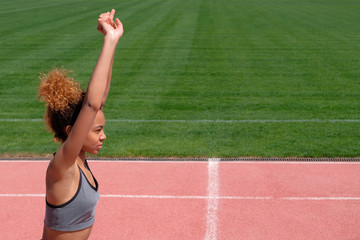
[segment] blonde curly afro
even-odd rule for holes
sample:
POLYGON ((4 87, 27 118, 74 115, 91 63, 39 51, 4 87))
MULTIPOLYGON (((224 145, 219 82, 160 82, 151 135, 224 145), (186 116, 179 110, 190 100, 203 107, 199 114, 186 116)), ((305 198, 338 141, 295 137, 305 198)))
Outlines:
POLYGON ((41 73, 39 77, 40 81, 40 85, 38 93, 38 99, 43 102, 44 102, 47 107, 47 111, 44 118, 50 129, 55 134, 54 141, 65 141, 67 137, 66 128, 68 125, 73 126, 80 111, 85 93, 80 87, 79 83, 75 82, 73 78, 68 76, 69 71, 63 68, 60 69, 54 68, 47 74, 41 73))

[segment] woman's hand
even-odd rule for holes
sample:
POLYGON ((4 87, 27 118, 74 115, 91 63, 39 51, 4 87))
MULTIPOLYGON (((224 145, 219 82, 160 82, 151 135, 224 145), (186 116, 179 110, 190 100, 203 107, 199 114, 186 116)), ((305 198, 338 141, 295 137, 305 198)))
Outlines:
POLYGON ((100 15, 98 19, 98 25, 97 29, 103 34, 116 40, 120 39, 123 33, 123 26, 121 22, 118 18, 115 19, 115 23, 113 19, 115 14, 115 10, 113 8, 111 12, 109 12, 100 14, 100 15))

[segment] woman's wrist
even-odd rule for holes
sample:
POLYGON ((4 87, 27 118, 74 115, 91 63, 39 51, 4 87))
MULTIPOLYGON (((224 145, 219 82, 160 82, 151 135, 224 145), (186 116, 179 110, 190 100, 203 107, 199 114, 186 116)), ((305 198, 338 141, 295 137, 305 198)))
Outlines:
POLYGON ((104 38, 104 42, 108 42, 106 43, 117 45, 118 42, 120 38, 118 38, 112 34, 106 34, 104 38))

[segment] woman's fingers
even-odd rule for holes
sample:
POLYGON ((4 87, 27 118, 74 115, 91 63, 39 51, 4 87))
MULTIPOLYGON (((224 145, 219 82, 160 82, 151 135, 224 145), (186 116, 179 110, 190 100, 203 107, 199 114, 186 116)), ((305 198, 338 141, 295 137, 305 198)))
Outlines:
POLYGON ((122 23, 117 17, 115 21, 118 29, 120 26, 122 29, 122 23))
POLYGON ((115 13, 115 9, 112 9, 108 19, 108 23, 115 29, 116 29, 116 25, 113 20, 115 13))
POLYGON ((115 14, 115 10, 113 8, 111 12, 109 12, 103 13, 99 15, 99 18, 109 18, 109 16, 112 20, 115 14))
POLYGON ((115 14, 115 9, 112 9, 110 15, 110 17, 112 20, 115 14))
POLYGON ((106 12, 108 13, 103 13, 99 15, 99 18, 106 17, 110 16, 110 12, 106 12))
POLYGON ((123 33, 123 26, 120 20, 117 17, 114 22, 114 19, 115 11, 113 8, 110 12, 100 14, 99 18, 98 19, 98 28, 97 26, 98 31, 99 31, 105 35, 108 33, 112 32, 121 37, 123 33))
POLYGON ((115 9, 112 9, 111 12, 103 13, 99 15, 98 22, 100 24, 102 24, 106 22, 114 28, 116 28, 116 26, 113 20, 115 13, 115 9))

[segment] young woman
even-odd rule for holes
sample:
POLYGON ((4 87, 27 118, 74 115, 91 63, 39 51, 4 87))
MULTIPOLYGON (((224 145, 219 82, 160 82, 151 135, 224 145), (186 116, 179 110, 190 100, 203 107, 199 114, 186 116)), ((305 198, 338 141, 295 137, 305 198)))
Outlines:
POLYGON ((91 172, 85 158, 85 153, 97 154, 102 147, 103 142, 106 138, 104 131, 105 119, 102 110, 109 92, 114 55, 117 44, 123 33, 123 26, 119 19, 113 20, 115 10, 99 15, 98 24, 98 30, 105 35, 101 52, 88 85, 87 92, 82 91, 78 83, 74 82, 72 78, 67 76, 68 71, 61 69, 55 69, 49 73, 40 75, 41 81, 39 91, 39 99, 45 102, 47 106, 45 118, 51 130, 55 135, 55 139, 61 142, 61 145, 50 162, 46 174, 46 212, 42 240, 48 240, 55 239, 60 240, 64 239, 83 240, 89 237, 94 221, 95 208, 99 199, 98 184, 91 172))

